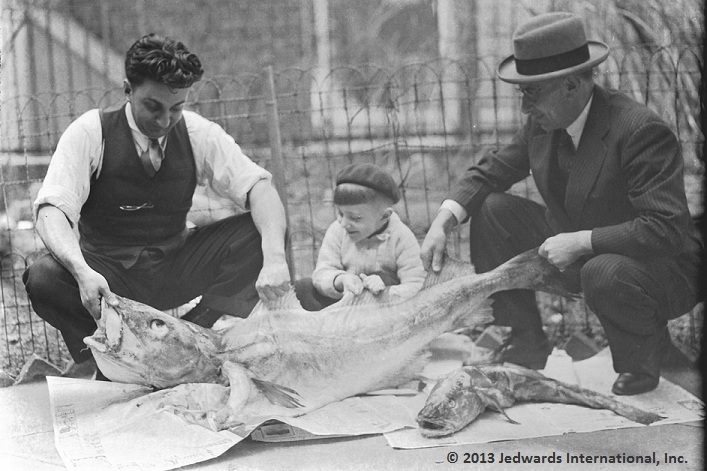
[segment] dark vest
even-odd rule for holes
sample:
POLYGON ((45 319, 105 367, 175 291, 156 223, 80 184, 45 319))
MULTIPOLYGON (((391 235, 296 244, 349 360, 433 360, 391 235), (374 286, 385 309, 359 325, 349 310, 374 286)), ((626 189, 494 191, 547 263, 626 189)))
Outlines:
POLYGON ((174 240, 186 237, 186 217, 191 205, 196 183, 196 172, 193 154, 184 119, 180 120, 168 134, 164 160, 159 171, 151 179, 144 169, 136 149, 124 106, 117 110, 101 112, 101 122, 104 145, 103 162, 99 177, 92 175, 90 194, 82 208, 79 226, 81 240, 94 250, 125 247, 133 248, 138 252, 148 246, 158 247, 180 245, 184 241, 174 240))

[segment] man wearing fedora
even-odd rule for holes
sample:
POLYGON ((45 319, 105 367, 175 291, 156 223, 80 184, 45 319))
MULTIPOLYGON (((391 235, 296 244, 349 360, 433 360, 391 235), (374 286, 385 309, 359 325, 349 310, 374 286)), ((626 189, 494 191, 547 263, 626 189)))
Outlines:
MULTIPOLYGON (((586 40, 582 19, 570 13, 556 12, 537 16, 520 26, 513 35, 514 55, 501 62, 496 73, 501 80, 518 85, 526 121, 507 146, 486 153, 476 164, 467 170, 440 209, 421 247, 424 268, 441 269, 447 234, 459 223, 470 219, 470 255, 478 273, 488 271, 521 252, 539 246, 539 254, 561 270, 578 261, 579 279, 588 307, 598 316, 606 333, 618 377, 611 390, 616 394, 631 395, 650 391, 658 386, 662 357, 670 341, 666 322, 689 311, 699 300, 697 281, 702 243, 688 211, 683 179, 683 162, 678 141, 668 125, 651 110, 616 91, 605 89, 593 82, 593 68, 606 59, 610 50, 604 43, 586 40), (545 206, 504 192, 531 173, 545 206)), ((545 335, 533 291, 517 290, 494 295, 494 313, 497 324, 512 326, 511 340, 503 360, 537 369, 543 368, 552 348, 545 335)))

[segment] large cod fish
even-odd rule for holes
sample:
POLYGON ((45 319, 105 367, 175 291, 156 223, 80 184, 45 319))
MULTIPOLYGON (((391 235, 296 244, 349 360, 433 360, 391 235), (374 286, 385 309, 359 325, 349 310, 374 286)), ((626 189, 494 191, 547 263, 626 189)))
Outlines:
POLYGON ((633 421, 645 425, 661 420, 661 416, 621 402, 613 397, 546 377, 538 372, 515 365, 486 365, 477 367, 469 366, 460 368, 450 373, 434 386, 422 410, 418 413, 417 420, 422 435, 429 438, 447 436, 462 429, 472 422, 488 408, 501 412, 511 423, 517 423, 507 416, 504 410, 518 402, 549 402, 579 405, 597 409, 607 409, 633 421))
MULTIPOLYGON (((116 309, 104 304, 97 331, 85 340, 102 372, 113 381, 139 384, 162 389, 182 385, 183 391, 194 387, 193 383, 214 383, 228 387, 227 402, 219 413, 209 417, 209 427, 217 429, 228 428, 249 418, 264 416, 298 416, 344 398, 376 390, 395 387, 415 379, 424 365, 427 344, 441 334, 459 328, 487 323, 492 320, 489 296, 498 291, 522 288, 569 294, 572 289, 556 268, 537 255, 535 248, 514 258, 492 271, 475 275, 470 264, 448 260, 440 273, 429 275, 422 291, 405 301, 392 301, 381 295, 346 296, 339 302, 319 312, 304 311, 292 290, 272 305, 259 304, 247 319, 241 319, 225 331, 213 331, 170 316, 148 306, 123 298, 116 309)), ((189 403, 189 407, 200 409, 206 406, 189 403)))

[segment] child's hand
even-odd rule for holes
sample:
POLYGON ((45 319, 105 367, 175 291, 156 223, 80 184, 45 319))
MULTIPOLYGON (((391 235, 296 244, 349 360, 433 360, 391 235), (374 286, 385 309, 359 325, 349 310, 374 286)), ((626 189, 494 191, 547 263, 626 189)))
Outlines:
POLYGON ((335 280, 335 288, 340 291, 344 292, 349 291, 356 295, 360 295, 363 290, 363 282, 357 275, 346 273, 337 276, 335 280))
POLYGON ((374 294, 378 294, 383 291, 386 287, 382 279, 379 275, 369 275, 361 274, 360 277, 363 283, 363 286, 374 294))

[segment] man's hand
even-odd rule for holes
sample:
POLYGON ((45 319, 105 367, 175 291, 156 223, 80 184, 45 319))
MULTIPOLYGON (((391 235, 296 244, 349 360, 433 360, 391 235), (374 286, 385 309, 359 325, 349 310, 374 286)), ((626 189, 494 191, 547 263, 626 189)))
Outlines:
POLYGON ((84 273, 79 274, 77 277, 82 304, 96 321, 101 318, 101 299, 104 298, 108 304, 114 307, 118 306, 119 302, 116 296, 112 293, 106 280, 101 274, 91 269, 87 269, 84 273))
POLYGON ((364 287, 361 279, 359 276, 349 273, 344 273, 337 275, 334 281, 334 285, 337 290, 345 293, 350 292, 356 295, 360 295, 362 292, 364 287))
POLYGON ((454 215, 448 209, 441 209, 438 213, 429 230, 421 246, 421 251, 420 256, 425 270, 429 271, 431 267, 436 273, 441 270, 445 254, 447 235, 456 225, 457 221, 454 215))
POLYGON ((370 291, 374 294, 378 294, 384 290, 386 286, 382 279, 379 275, 370 275, 360 274, 361 279, 364 287, 370 291))
POLYGON ((282 296, 289 290, 291 281, 287 265, 284 261, 283 263, 264 263, 257 280, 255 286, 261 300, 264 301, 273 301, 282 296))
POLYGON ((577 260, 584 255, 593 253, 593 249, 591 243, 591 230, 568 233, 562 233, 548 238, 539 248, 538 252, 541 257, 545 258, 552 264, 562 271, 577 260))
POLYGON ((36 229, 46 246, 54 257, 69 271, 76 280, 79 287, 81 302, 95 320, 99 320, 101 316, 101 298, 105 298, 109 305, 115 307, 119 305, 119 301, 111 291, 105 278, 89 266, 86 262, 81 251, 78 240, 65 214, 59 209, 49 204, 44 204, 39 209, 37 219, 36 229))

